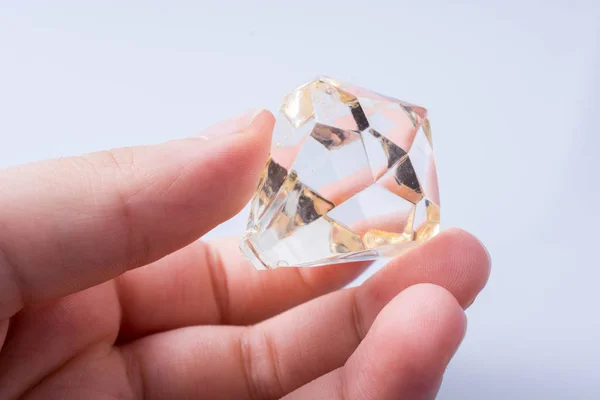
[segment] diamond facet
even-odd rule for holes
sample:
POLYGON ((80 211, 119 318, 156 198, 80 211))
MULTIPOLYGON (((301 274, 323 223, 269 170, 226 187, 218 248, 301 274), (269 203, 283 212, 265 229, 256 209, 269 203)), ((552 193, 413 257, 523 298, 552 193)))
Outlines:
POLYGON ((251 202, 247 230, 241 242, 241 250, 257 269, 272 269, 283 266, 307 267, 393 256, 406 249, 412 244, 423 242, 439 232, 440 204, 429 122, 425 108, 416 106, 326 77, 319 78, 296 89, 284 98, 275 127, 271 154, 251 202))

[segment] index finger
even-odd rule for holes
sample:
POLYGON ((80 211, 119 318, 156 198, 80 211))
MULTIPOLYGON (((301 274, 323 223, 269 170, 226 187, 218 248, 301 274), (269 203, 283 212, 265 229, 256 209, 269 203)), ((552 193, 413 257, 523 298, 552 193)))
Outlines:
POLYGON ((112 278, 127 270, 158 259, 190 243, 222 221, 231 217, 243 207, 252 193, 268 154, 273 118, 268 111, 236 119, 224 134, 207 140, 195 138, 182 139, 155 146, 125 148, 82 156, 42 162, 0 171, 0 276, 0 320, 11 316, 26 304, 63 295, 95 285, 112 278))

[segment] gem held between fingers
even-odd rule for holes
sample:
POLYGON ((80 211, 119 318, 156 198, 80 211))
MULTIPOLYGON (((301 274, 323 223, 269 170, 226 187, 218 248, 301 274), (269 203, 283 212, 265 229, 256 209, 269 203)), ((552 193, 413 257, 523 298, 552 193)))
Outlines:
POLYGON ((308 267, 354 261, 373 260, 398 254, 413 245, 429 239, 439 232, 440 205, 430 126, 426 109, 326 77, 321 77, 294 90, 284 98, 274 130, 271 153, 251 202, 247 229, 242 239, 241 250, 257 269, 271 269, 284 266, 308 267))

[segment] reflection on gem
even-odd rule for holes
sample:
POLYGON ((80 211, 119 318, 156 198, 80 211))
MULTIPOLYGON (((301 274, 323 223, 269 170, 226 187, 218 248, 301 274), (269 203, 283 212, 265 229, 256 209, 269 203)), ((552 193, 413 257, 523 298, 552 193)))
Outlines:
POLYGON ((329 150, 333 150, 349 143, 354 140, 359 140, 360 136, 353 132, 316 123, 310 135, 329 150))

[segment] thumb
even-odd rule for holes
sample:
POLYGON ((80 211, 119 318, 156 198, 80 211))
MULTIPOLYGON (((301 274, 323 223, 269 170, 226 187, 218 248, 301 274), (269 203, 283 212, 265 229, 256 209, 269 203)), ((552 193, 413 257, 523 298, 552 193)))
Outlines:
POLYGON ((66 294, 101 283, 125 271, 154 261, 190 243, 220 223, 236 214, 248 201, 261 173, 268 154, 274 119, 269 111, 259 111, 222 123, 210 129, 206 136, 171 141, 161 145, 124 148, 81 156, 41 162, 0 171, 0 227, 0 320, 11 316, 26 304, 66 294))

